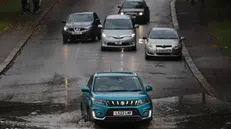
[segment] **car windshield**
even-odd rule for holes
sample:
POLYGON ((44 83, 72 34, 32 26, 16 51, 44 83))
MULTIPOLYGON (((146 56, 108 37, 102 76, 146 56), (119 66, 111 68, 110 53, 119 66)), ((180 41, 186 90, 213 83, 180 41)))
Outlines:
POLYGON ((149 38, 152 39, 178 39, 178 35, 176 31, 172 30, 152 30, 150 34, 149 33, 149 38))
POLYGON ((125 1, 123 5, 123 8, 145 8, 145 3, 142 1, 125 1))
POLYGON ((142 91, 142 89, 141 84, 138 78, 139 77, 123 76, 106 76, 102 77, 96 77, 95 81, 94 90, 96 92, 131 92, 142 91))
POLYGON ((108 19, 105 21, 104 28, 105 29, 132 29, 133 28, 132 21, 129 19, 108 19))
POLYGON ((91 14, 73 14, 69 16, 67 22, 89 22, 93 21, 93 15, 91 14))

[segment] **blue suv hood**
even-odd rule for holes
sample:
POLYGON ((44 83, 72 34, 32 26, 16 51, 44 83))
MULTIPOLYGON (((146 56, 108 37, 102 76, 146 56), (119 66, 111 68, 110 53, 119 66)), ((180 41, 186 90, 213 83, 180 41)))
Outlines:
POLYGON ((135 100, 139 99, 146 98, 148 97, 147 93, 143 92, 97 92, 99 93, 94 93, 94 97, 97 99, 104 100, 135 100))

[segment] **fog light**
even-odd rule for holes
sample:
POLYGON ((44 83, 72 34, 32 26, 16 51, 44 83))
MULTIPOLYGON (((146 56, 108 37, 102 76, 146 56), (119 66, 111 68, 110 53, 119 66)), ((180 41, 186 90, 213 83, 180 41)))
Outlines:
POLYGON ((148 111, 144 111, 143 114, 144 117, 146 117, 150 114, 149 113, 148 111))

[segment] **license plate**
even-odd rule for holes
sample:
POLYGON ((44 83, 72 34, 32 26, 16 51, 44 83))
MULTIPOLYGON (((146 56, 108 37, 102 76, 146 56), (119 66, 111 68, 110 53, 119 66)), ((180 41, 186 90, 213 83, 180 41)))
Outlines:
POLYGON ((157 49, 157 53, 171 53, 173 51, 170 49, 157 49))
POLYGON ((123 43, 120 41, 116 42, 115 43, 115 44, 119 44, 119 45, 123 43))
POLYGON ((129 116, 133 115, 133 112, 131 111, 113 111, 113 116, 129 116))
POLYGON ((73 35, 79 35, 83 33, 80 31, 76 31, 78 32, 72 32, 73 35))

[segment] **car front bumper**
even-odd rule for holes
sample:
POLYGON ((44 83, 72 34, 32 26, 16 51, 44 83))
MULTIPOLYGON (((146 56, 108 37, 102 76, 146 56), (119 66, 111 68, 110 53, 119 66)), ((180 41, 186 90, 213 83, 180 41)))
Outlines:
POLYGON ((102 47, 109 48, 124 48, 135 47, 136 45, 136 37, 129 38, 119 39, 108 38, 102 37, 101 44, 102 47))
POLYGON ((67 38, 72 40, 76 40, 81 39, 82 40, 86 39, 91 38, 92 34, 92 30, 90 28, 89 30, 83 31, 82 30, 81 34, 75 34, 71 33, 74 31, 64 31, 62 32, 63 36, 67 38))
POLYGON ((182 56, 182 47, 176 49, 172 48, 171 47, 171 52, 167 53, 169 52, 163 53, 158 53, 156 50, 156 48, 150 48, 146 46, 145 49, 145 53, 147 56, 158 57, 177 57, 182 56))
POLYGON ((123 107, 117 106, 108 106, 96 104, 93 104, 92 109, 92 115, 93 119, 97 121, 110 122, 127 122, 142 121, 152 119, 152 115, 153 111, 152 110, 152 106, 151 102, 138 106, 121 106, 123 107), (113 111, 132 111, 133 113, 133 115, 129 116, 113 116, 113 111))

